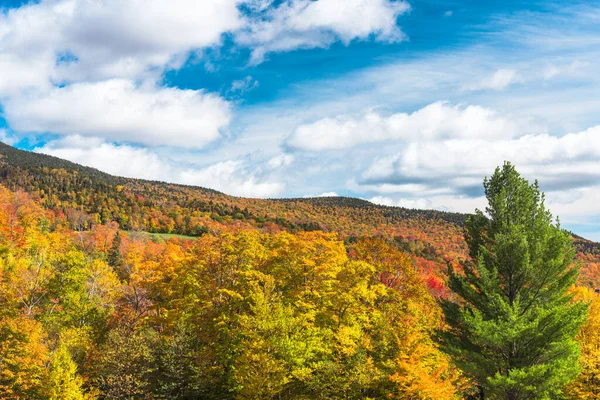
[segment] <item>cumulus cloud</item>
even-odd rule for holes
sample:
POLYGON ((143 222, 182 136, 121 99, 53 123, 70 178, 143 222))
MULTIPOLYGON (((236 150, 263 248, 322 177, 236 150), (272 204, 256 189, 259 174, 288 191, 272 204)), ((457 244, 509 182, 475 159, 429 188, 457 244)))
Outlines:
POLYGON ((146 149, 124 145, 120 146, 104 142, 102 138, 88 138, 80 136, 70 136, 50 142, 41 147, 37 148, 34 151, 68 160, 76 163, 98 169, 107 173, 120 176, 154 180, 165 180, 172 175, 171 167, 156 154, 146 149))
POLYGON ((120 78, 135 78, 154 69, 161 71, 170 65, 178 65, 184 60, 188 51, 213 45, 219 43, 223 33, 240 28, 244 22, 238 7, 241 0, 166 0, 87 1, 83 0, 44 0, 0 13, 0 63, 3 73, 0 79, 0 90, 4 93, 10 90, 29 86, 40 87, 52 82, 66 82, 120 78))
MULTIPOLYGON (((401 40, 403 35, 396 24, 397 17, 409 8, 403 0, 294 0, 278 3, 268 0, 130 0, 108 1, 70 0, 40 0, 0 11, 0 97, 7 121, 14 130, 29 132, 48 132, 64 135, 102 136, 107 139, 141 144, 200 147, 216 139, 232 118, 230 106, 218 96, 202 91, 161 88, 161 81, 165 70, 181 68, 191 54, 222 43, 223 34, 231 34, 239 44, 253 48, 255 58, 268 52, 325 46, 339 40, 348 43, 354 39, 401 40)), ((258 81, 249 77, 232 83, 230 94, 238 95, 258 87, 258 81)))
MULTIPOLYGON (((64 24, 64 42, 69 46, 67 50, 74 53, 79 60, 77 64, 85 73, 105 78, 115 76, 137 76, 139 72, 151 67, 162 68, 170 62, 180 62, 176 58, 193 49, 199 49, 219 43, 223 33, 242 27, 243 21, 238 8, 239 0, 204 0, 200 2, 193 0, 128 0, 115 2, 70 0, 74 3, 69 21, 64 24)), ((66 68, 67 77, 74 72, 66 68)))
POLYGON ((35 59, 31 57, 23 57, 8 53, 4 53, 0 45, 0 98, 27 88, 46 88, 51 86, 48 77, 52 74, 53 68, 51 59, 35 59))
POLYGON ((64 83, 122 78, 135 79, 151 76, 157 79, 165 69, 179 67, 187 59, 189 52, 220 44, 225 33, 232 34, 238 43, 254 49, 253 61, 259 61, 266 53, 300 48, 323 47, 337 40, 347 43, 355 39, 373 38, 383 41, 398 41, 404 37, 396 24, 396 18, 410 7, 400 0, 291 0, 276 6, 269 0, 132 0, 110 1, 68 0, 42 0, 0 12, 0 63, 3 73, 0 79, 0 94, 6 94, 25 87, 43 87, 53 83, 64 83), (242 12, 243 7, 250 13, 242 12))
POLYGON ((309 124, 299 126, 287 140, 287 145, 293 149, 313 151, 320 151, 349 148, 366 143, 389 140, 426 140, 463 137, 471 138, 482 137, 511 137, 517 135, 521 127, 517 123, 498 114, 492 110, 477 106, 460 107, 450 105, 444 102, 435 102, 411 114, 401 113, 386 116, 370 111, 360 117, 344 115, 333 118, 325 118, 309 124))
POLYGON ((284 185, 278 182, 272 182, 262 181, 242 160, 229 160, 214 164, 202 169, 186 169, 181 171, 177 182, 192 185, 198 185, 217 189, 233 195, 247 197, 273 197, 279 195, 284 190, 284 185))
POLYGON ((397 17, 410 9, 407 2, 395 0, 322 0, 318 1, 304 0, 287 1, 274 8, 267 8, 274 2, 253 0, 251 4, 257 9, 265 12, 252 19, 248 26, 236 35, 236 42, 254 48, 251 62, 255 64, 262 62, 266 54, 273 52, 288 51, 301 48, 310 48, 327 47, 337 40, 347 44, 356 39, 363 40, 372 37, 379 41, 394 42, 403 40, 405 36, 396 24, 397 17))
POLYGON ((180 66, 190 51, 218 44, 223 34, 241 27, 245 21, 238 7, 242 0, 146 0, 98 1, 76 0, 43 0, 0 12, 0 97, 8 123, 15 131, 67 135, 101 136, 105 139, 151 145, 201 147, 216 139, 229 124, 232 112, 229 104, 217 95, 198 90, 183 90, 161 87, 155 83, 165 69, 180 66))
POLYGON ((201 91, 160 88, 153 86, 138 86, 129 80, 115 79, 96 83, 80 83, 62 87, 55 87, 45 92, 29 92, 11 97, 4 102, 6 116, 14 130, 29 132, 51 132, 64 135, 100 136, 113 141, 125 141, 150 145, 164 145, 194 147, 198 148, 218 138, 221 130, 227 127, 231 119, 230 105, 219 96, 201 91))
POLYGON ((385 193, 426 193, 432 195, 445 194, 439 192, 441 188, 448 194, 460 194, 474 197, 481 194, 481 177, 491 174, 494 168, 507 160, 513 162, 523 174, 531 178, 538 178, 546 191, 557 191, 595 186, 600 184, 600 125, 584 131, 557 137, 546 134, 526 135, 518 138, 496 139, 492 138, 466 139, 454 139, 435 142, 417 142, 408 144, 405 148, 394 156, 383 157, 376 159, 363 174, 359 186, 364 185, 364 189, 385 193))
POLYGON ((83 165, 95 168, 114 175, 128 177, 162 181, 206 187, 224 192, 228 194, 247 197, 273 197, 279 195, 285 188, 282 183, 272 181, 262 173, 260 169, 251 165, 244 159, 223 161, 206 166, 180 165, 147 149, 124 145, 117 145, 105 142, 100 138, 90 138, 79 136, 69 136, 64 138, 50 142, 34 150, 37 152, 51 155, 83 165))

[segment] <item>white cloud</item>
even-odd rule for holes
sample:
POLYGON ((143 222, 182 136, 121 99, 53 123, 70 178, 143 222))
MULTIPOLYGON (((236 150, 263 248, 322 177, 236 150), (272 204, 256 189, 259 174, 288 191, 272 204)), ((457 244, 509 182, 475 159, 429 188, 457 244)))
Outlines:
POLYGON ((46 92, 29 92, 25 94, 13 96, 5 101, 5 114, 13 129, 25 132, 51 132, 64 135, 98 136, 114 141, 125 141, 150 145, 166 145, 198 148, 218 138, 220 131, 227 127, 231 119, 230 105, 219 96, 199 91, 170 88, 159 88, 152 86, 137 86, 131 81, 117 79, 95 83, 80 83, 61 88, 55 87, 46 92))
POLYGON ((369 193, 372 197, 370 201, 378 204, 443 210, 461 212, 471 212, 476 208, 482 209, 486 203, 483 193, 482 181, 484 176, 490 176, 496 167, 502 165, 504 161, 511 161, 522 175, 531 181, 538 179, 542 190, 547 193, 547 205, 554 215, 559 215, 564 223, 573 226, 589 224, 589 219, 600 212, 598 198, 600 191, 600 125, 587 130, 558 137, 545 134, 527 135, 515 138, 489 138, 475 139, 469 138, 409 143, 395 155, 376 158, 363 174, 358 182, 353 179, 348 181, 347 188, 358 193, 369 193))
POLYGON ((511 137, 517 135, 520 131, 520 125, 500 115, 493 111, 479 106, 470 106, 466 107, 452 106, 443 102, 435 102, 411 114, 400 113, 385 117, 373 111, 369 111, 361 117, 355 117, 347 115, 322 119, 313 123, 299 126, 288 139, 287 145, 295 149, 317 151, 348 148, 361 144, 389 140, 409 141, 416 140, 426 140, 461 137, 511 137))
MULTIPOLYGON (((166 70, 181 67, 192 52, 200 53, 204 48, 220 45, 224 34, 229 33, 258 53, 328 45, 337 40, 347 43, 355 39, 400 40, 403 36, 396 24, 396 17, 409 8, 402 0, 292 0, 276 6, 269 0, 41 0, 18 7, 0 10, 0 98, 10 128, 25 132, 48 132, 65 135, 101 136, 109 140, 155 145, 200 147, 216 139, 231 120, 231 107, 218 96, 200 91, 160 88, 160 82, 166 70), (241 11, 244 7, 253 11, 249 14, 241 11)), ((249 77, 232 83, 231 93, 243 93, 257 87, 258 81, 249 77)))
MULTIPOLYGON (((594 213, 598 208, 598 199, 600 195, 600 187, 574 189, 567 193, 553 192, 547 194, 546 207, 556 216, 560 216, 561 224, 577 228, 576 232, 589 239, 600 240, 600 232, 597 228, 598 220, 594 213)), ((466 213, 471 213, 476 209, 484 210, 487 205, 487 201, 484 196, 471 197, 456 195, 439 195, 427 199, 421 198, 401 198, 397 200, 387 196, 376 196, 368 200, 376 204, 391 206, 398 206, 407 208, 432 209, 443 211, 466 213)))
POLYGON ((27 57, 23 57, 7 53, 3 53, 0 45, 0 99, 8 95, 30 87, 43 88, 50 86, 49 77, 52 73, 53 66, 50 59, 34 59, 27 57))
POLYGON ((218 44, 223 33, 240 28, 243 24, 243 19, 238 7, 241 0, 168 0, 131 0, 109 1, 67 0, 43 0, 0 13, 0 61, 4 79, 0 79, 0 90, 4 93, 17 87, 43 86, 52 81, 68 82, 117 78, 136 78, 155 69, 159 72, 169 65, 179 65, 190 50, 198 49, 218 44))
POLYGON ((293 162, 295 158, 293 155, 289 154, 280 154, 270 159, 267 164, 270 168, 275 169, 276 169, 283 167, 288 166, 293 162))
MULTIPOLYGON (((369 192, 388 195, 399 194, 411 197, 425 196, 429 197, 455 194, 450 181, 446 182, 447 186, 435 186, 424 183, 393 183, 395 177, 390 175, 385 177, 393 182, 387 182, 383 179, 373 182, 368 180, 364 180, 359 183, 354 179, 349 179, 346 185, 348 189, 361 193, 369 192)), ((480 184, 481 179, 473 181, 480 184)))
POLYGON ((568 63, 564 63, 559 65, 553 64, 547 66, 542 75, 544 79, 548 80, 553 79, 559 76, 575 76, 585 74, 589 71, 593 70, 593 66, 590 62, 578 60, 568 63))
POLYGON ((324 192, 320 194, 315 195, 314 193, 312 194, 306 194, 301 197, 306 198, 325 197, 339 197, 339 195, 337 192, 331 191, 327 191, 329 192, 324 192))
POLYGON ((247 170, 247 166, 241 160, 230 160, 228 161, 220 162, 202 169, 189 169, 181 171, 178 182, 193 185, 199 185, 220 190, 233 195, 247 197, 273 197, 279 195, 284 190, 284 185, 278 182, 264 182, 251 171, 247 170))
POLYGON ((100 138, 87 138, 79 136, 71 136, 47 143, 34 151, 51 155, 83 165, 95 168, 114 175, 171 182, 205 187, 221 191, 228 194, 247 197, 271 197, 279 195, 285 188, 282 183, 271 181, 267 178, 262 176, 259 168, 254 168, 244 160, 230 160, 218 162, 207 166, 190 166, 180 165, 149 150, 126 145, 117 145, 105 142, 100 138))
POLYGON ((317 196, 320 197, 338 197, 339 195, 335 192, 324 192, 317 196))
POLYGON ((292 0, 275 7, 272 0, 127 0, 112 1, 68 0, 42 0, 0 12, 0 66, 3 73, 0 79, 0 94, 4 95, 26 87, 45 87, 52 83, 84 82, 117 78, 138 79, 142 77, 157 79, 166 68, 176 68, 182 65, 190 52, 220 44, 224 33, 232 33, 239 43, 254 48, 254 59, 258 59, 268 52, 285 51, 297 48, 324 47, 337 40, 347 43, 355 39, 373 38, 383 41, 398 41, 404 37, 396 24, 396 18, 409 9, 408 4, 400 0, 292 0), (246 16, 240 10, 242 5, 253 12, 246 16))
POLYGON ((242 0, 130 0, 108 1, 68 0, 43 0, 0 12, 0 99, 5 110, 5 117, 12 129, 22 132, 49 132, 64 135, 102 136, 110 140, 156 145, 184 146, 198 148, 216 139, 229 124, 232 114, 229 104, 217 95, 198 90, 184 90, 160 87, 154 83, 165 69, 180 66, 190 52, 220 43, 222 34, 240 28, 245 21, 238 7, 242 0))
POLYGON ((479 82, 475 84, 468 85, 464 88, 467 90, 484 90, 489 89, 498 91, 503 90, 509 86, 523 81, 523 79, 515 69, 500 69, 490 76, 486 77, 479 82))
MULTIPOLYGON (((347 44, 356 39, 362 40, 372 37, 379 41, 396 42, 404 39, 404 35, 396 24, 397 17, 410 9, 407 2, 393 0, 296 0, 283 3, 277 7, 267 10, 264 14, 252 21, 248 27, 238 33, 236 39, 239 44, 254 47, 252 63, 261 63, 265 55, 272 52, 286 51, 303 48, 327 47, 338 39, 347 44)), ((273 2, 255 2, 265 11, 264 4, 273 2)))
POLYGON ((403 199, 393 200, 392 198, 383 196, 376 196, 368 200, 375 204, 387 206, 391 206, 407 208, 416 209, 433 209, 433 204, 431 200, 425 199, 403 199))
POLYGON ((502 165, 504 161, 510 161, 516 165, 519 171, 531 179, 538 178, 543 188, 548 191, 556 191, 600 185, 600 125, 584 131, 557 137, 546 134, 528 135, 517 138, 494 139, 496 138, 455 139, 433 142, 416 142, 408 144, 403 150, 394 156, 382 157, 373 162, 363 175, 358 187, 364 186, 363 189, 383 193, 399 193, 436 195, 447 194, 464 194, 473 195, 481 189, 481 177, 491 174, 496 166, 502 165))
POLYGON ((119 146, 107 143, 100 138, 87 138, 79 136, 70 136, 62 139, 50 142, 34 151, 47 154, 100 170, 107 173, 120 176, 154 180, 165 180, 172 175, 171 167, 157 155, 148 150, 125 145, 119 146))
POLYGON ((15 144, 18 140, 13 134, 9 132, 5 129, 0 128, 0 142, 2 142, 6 144, 11 145, 15 144))
POLYGON ((241 80, 237 80, 232 83, 230 91, 232 93, 240 94, 240 95, 245 93, 258 87, 260 83, 251 76, 247 76, 247 77, 241 80))

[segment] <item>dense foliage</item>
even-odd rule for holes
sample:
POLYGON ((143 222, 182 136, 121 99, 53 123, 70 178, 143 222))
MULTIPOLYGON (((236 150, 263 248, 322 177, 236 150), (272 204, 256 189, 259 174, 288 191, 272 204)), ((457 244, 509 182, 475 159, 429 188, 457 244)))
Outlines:
POLYGON ((196 240, 149 241, 147 237, 134 238, 118 232, 116 224, 96 225, 86 232, 72 231, 68 220, 48 213, 25 195, 1 189, 0 194, 0 224, 1 254, 0 389, 6 399, 158 398, 206 399, 397 398, 453 399, 463 384, 460 373, 438 349, 430 336, 442 321, 439 309, 409 257, 383 238, 353 240, 351 255, 335 235, 318 232, 265 234, 254 231, 203 236, 196 240))

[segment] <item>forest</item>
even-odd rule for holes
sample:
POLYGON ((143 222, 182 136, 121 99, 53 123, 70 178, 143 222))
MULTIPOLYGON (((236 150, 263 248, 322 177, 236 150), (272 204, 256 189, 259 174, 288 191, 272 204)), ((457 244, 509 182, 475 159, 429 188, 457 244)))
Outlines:
POLYGON ((546 208, 537 183, 530 184, 508 163, 483 182, 490 206, 470 216, 375 206, 360 200, 334 198, 299 200, 261 200, 234 198, 210 190, 117 178, 55 159, 3 148, 0 200, 0 391, 4 399, 545 399, 595 399, 600 397, 600 299, 597 293, 600 264, 598 245, 564 231, 546 208))

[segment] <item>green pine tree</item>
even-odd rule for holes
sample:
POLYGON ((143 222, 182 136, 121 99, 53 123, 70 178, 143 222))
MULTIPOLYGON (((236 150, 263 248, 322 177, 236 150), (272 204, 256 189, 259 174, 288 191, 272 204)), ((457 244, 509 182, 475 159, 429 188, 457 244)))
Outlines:
POLYGON ((586 316, 587 305, 573 302, 568 292, 570 287, 575 283, 578 271, 573 265, 575 251, 571 239, 557 221, 554 225, 551 213, 544 206, 544 195, 540 192, 537 181, 532 185, 520 175, 510 163, 505 163, 502 169, 497 168, 492 178, 484 181, 485 194, 489 203, 485 214, 479 210, 468 220, 465 236, 469 248, 471 260, 464 263, 462 273, 449 268, 449 287, 458 297, 440 302, 448 325, 440 335, 442 345, 464 372, 474 380, 478 389, 477 399, 560 399, 562 388, 578 374, 579 348, 574 338, 586 316))

